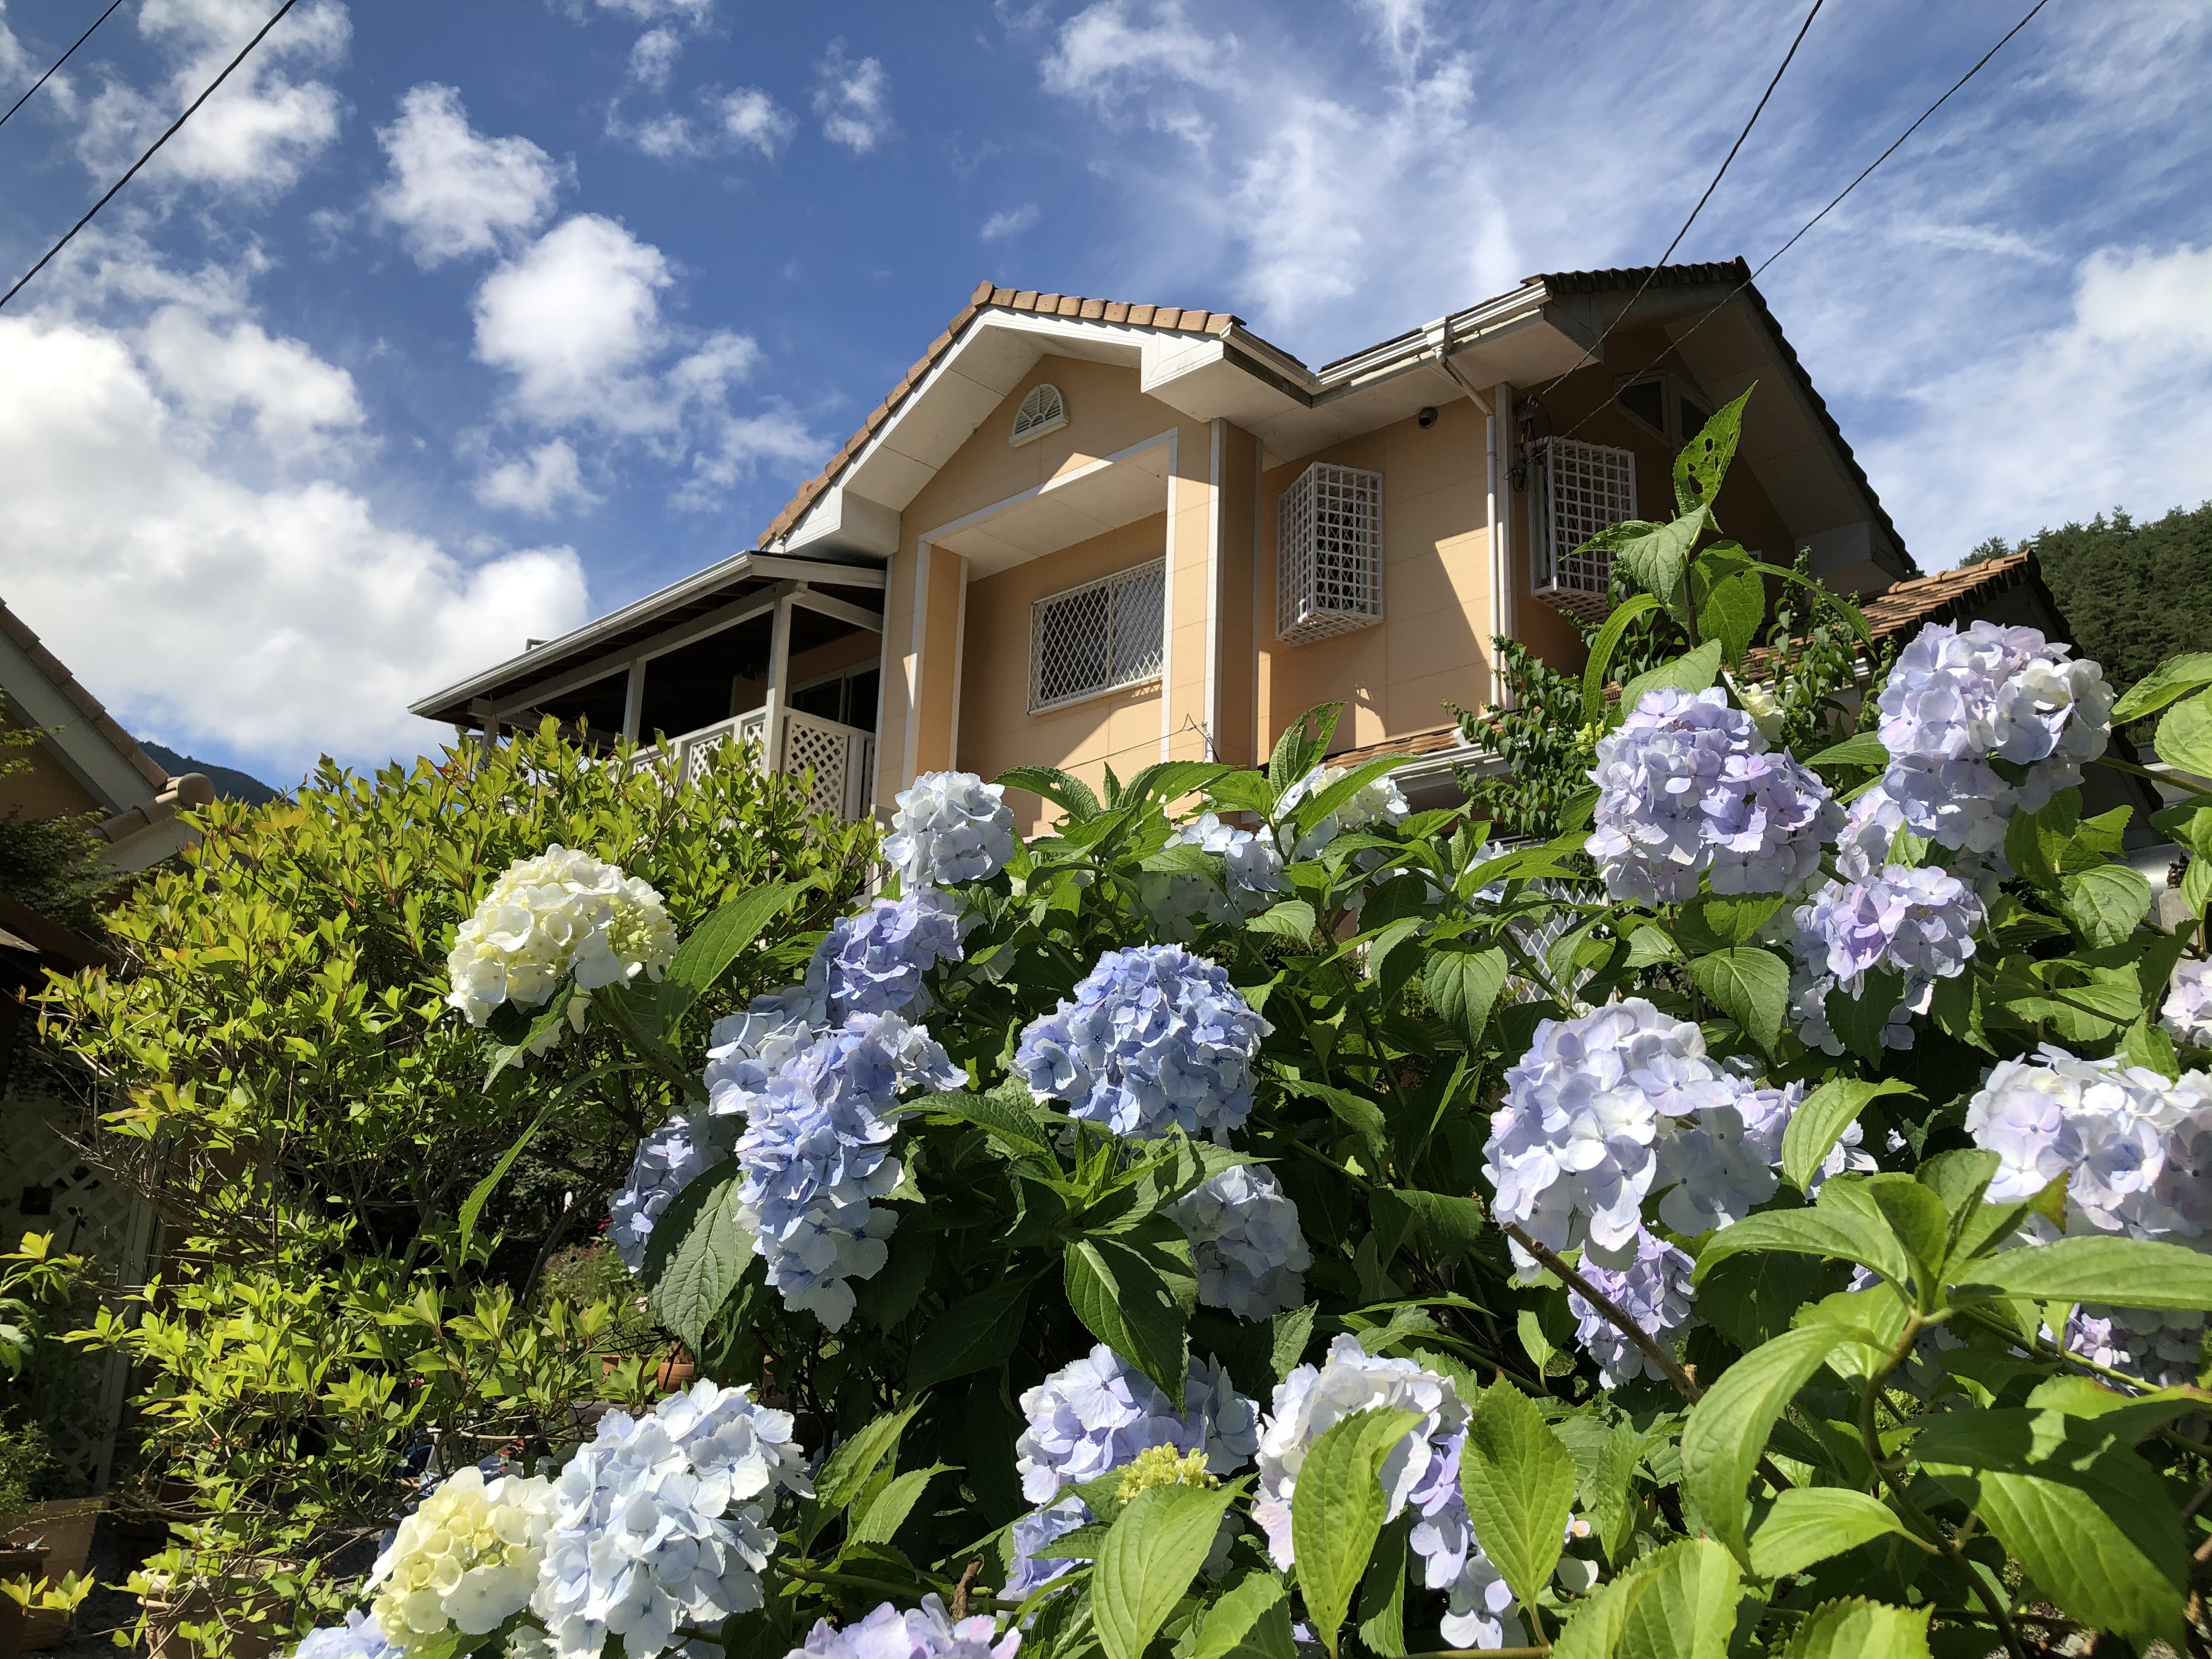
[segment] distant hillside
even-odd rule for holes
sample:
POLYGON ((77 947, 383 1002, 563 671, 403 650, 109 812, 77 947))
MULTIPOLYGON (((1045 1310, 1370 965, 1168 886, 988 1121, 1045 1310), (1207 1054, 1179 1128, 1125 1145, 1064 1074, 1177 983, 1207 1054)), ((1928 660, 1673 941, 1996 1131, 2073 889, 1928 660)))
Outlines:
POLYGON ((2155 521, 2136 522, 2124 510, 2042 532, 2012 546, 1996 538, 1974 550, 1966 564, 2030 548, 2037 553, 2041 573, 2073 635, 2078 654, 2102 663, 2109 681, 2122 690, 2132 685, 2165 658, 2185 652, 2212 651, 2212 501, 2190 511, 2177 507, 2155 521))
POLYGON ((163 745, 141 738, 140 746, 173 776, 197 771, 210 778, 220 796, 258 805, 279 798, 282 793, 243 772, 183 756, 163 745))

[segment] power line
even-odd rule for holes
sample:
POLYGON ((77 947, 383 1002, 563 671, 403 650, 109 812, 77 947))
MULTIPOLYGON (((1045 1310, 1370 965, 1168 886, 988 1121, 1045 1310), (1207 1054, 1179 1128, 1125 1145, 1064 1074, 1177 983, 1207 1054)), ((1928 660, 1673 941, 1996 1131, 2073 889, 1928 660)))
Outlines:
MULTIPOLYGON (((1702 314, 1692 326, 1673 340, 1666 349, 1628 379, 1632 380, 1657 366, 1721 309, 1752 285, 1760 275, 1821 222, 1904 143, 2042 10, 2050 0, 2038 0, 2029 11, 1858 175, 1731 291, 1702 314)), ((1563 435, 1570 437, 1598 412, 1595 407, 1563 435)))
POLYGON ((1605 340, 1633 308, 1695 222, 1749 136, 1818 14, 1825 0, 1815 0, 1791 44, 1738 137, 1686 219, 1627 303, 1576 362, 1540 392, 1534 400, 1539 402, 1601 349, 1605 340))
POLYGON ((64 236, 0 298, 0 307, 3 307, 81 232, 108 202, 112 199, 213 94, 295 5, 297 0, 284 0, 281 7, 199 95, 64 236))
POLYGON ((3 125, 69 59, 76 51, 121 3, 123 0, 112 0, 110 4, 66 52, 0 117, 0 125, 3 125))

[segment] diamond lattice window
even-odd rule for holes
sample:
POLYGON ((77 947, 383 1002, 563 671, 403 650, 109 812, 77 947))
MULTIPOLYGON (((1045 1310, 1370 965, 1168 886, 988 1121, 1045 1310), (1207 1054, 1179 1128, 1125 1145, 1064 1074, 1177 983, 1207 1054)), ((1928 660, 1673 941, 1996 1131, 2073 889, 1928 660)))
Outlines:
POLYGON ((1605 529, 1637 516, 1634 457, 1630 450, 1548 436, 1531 446, 1532 591, 1556 607, 1589 621, 1601 620, 1607 608, 1607 597, 1613 556, 1607 550, 1583 550, 1585 544, 1605 529))
POLYGON ((1278 518, 1278 637, 1286 643, 1299 643, 1366 627, 1382 619, 1382 474, 1316 462, 1279 499, 1278 518))
POLYGON ((1158 678, 1163 665, 1164 562, 1155 561, 1034 602, 1029 709, 1035 712, 1158 678))

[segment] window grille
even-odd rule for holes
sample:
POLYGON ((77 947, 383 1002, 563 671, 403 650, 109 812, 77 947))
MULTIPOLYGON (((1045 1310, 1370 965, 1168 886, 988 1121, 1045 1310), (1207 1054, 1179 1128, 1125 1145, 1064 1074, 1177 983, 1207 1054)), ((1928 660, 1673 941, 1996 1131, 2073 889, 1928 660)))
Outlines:
POLYGON ((1363 628, 1382 620, 1382 474, 1316 462, 1279 499, 1278 514, 1278 639, 1297 644, 1363 628))
POLYGON ((1613 556, 1610 550, 1583 550, 1584 544, 1605 529, 1636 516, 1634 455, 1630 450, 1548 436, 1531 445, 1532 592, 1552 605, 1587 621, 1600 621, 1608 610, 1607 597, 1613 556))
POLYGON ((1065 425, 1067 419, 1064 398, 1057 386, 1045 382, 1033 388, 1024 398, 1016 414, 1010 441, 1018 447, 1065 425))
POLYGON ((1162 670, 1164 612, 1164 561, 1154 561, 1036 601, 1032 606, 1032 641, 1029 708, 1033 713, 1158 678, 1162 670))

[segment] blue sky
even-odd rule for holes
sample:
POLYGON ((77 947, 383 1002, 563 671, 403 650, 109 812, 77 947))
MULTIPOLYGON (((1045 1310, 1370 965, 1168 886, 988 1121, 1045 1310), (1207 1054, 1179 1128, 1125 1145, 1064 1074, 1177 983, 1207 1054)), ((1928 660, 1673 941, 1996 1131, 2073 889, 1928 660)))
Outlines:
MULTIPOLYGON (((1803 15, 1796 4, 1423 5, 1419 0, 767 6, 740 0, 306 0, 74 247, 0 317, 0 594, 138 732, 285 783, 325 750, 358 765, 437 744, 405 702, 753 542, 754 535, 936 334, 977 281, 1235 312, 1283 348, 1317 363, 1553 269, 1650 262, 1705 185, 1803 15)), ((2118 502, 2146 514, 2212 495, 2212 13, 2194 0, 2057 0, 1850 201, 1760 282, 1923 567, 2118 502)), ((2014 22, 2027 0, 1839 0, 1823 10, 1752 139, 1676 258, 1765 257, 2014 22)), ((270 0, 130 0, 0 134, 0 267, 25 269, 267 17, 270 0)), ((0 86, 11 100, 97 13, 91 0, 10 0, 0 12, 0 86)))

